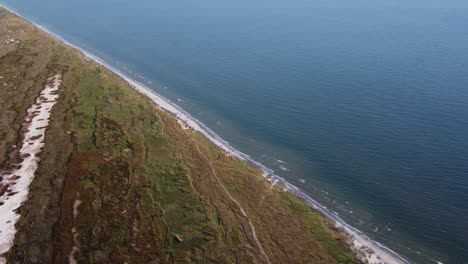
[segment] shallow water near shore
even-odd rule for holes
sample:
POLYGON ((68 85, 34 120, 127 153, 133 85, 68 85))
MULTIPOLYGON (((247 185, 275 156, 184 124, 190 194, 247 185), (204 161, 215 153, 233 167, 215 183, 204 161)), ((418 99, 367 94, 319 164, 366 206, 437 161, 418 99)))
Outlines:
POLYGON ((123 72, 174 101, 237 148, 268 166, 371 237, 416 263, 462 263, 468 259, 468 234, 465 227, 468 222, 468 83, 468 36, 464 30, 468 25, 468 5, 462 1, 391 1, 336 1, 250 2, 182 1, 171 3, 156 1, 142 1, 136 4, 123 1, 81 1, 77 4, 50 0, 47 5, 27 0, 6 1, 2 2, 80 46, 98 55, 123 72))

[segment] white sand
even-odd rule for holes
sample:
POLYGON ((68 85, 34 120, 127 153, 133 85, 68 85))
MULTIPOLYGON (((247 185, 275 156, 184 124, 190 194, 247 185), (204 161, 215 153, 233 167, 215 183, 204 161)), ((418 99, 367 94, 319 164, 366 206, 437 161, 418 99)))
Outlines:
MULTIPOLYGON (((88 59, 92 60, 101 65, 106 67, 123 78, 133 88, 150 99, 161 108, 174 115, 181 123, 184 128, 190 128, 204 135, 217 146, 224 150, 230 155, 234 156, 242 160, 246 161, 260 169, 265 177, 271 178, 284 186, 283 190, 292 192, 309 203, 311 207, 320 212, 325 216, 336 223, 337 227, 348 234, 353 239, 353 248, 359 255, 363 255, 362 261, 369 263, 410 263, 390 249, 379 243, 374 241, 358 230, 345 222, 337 215, 335 215, 322 205, 306 194, 300 189, 274 173, 273 171, 262 164, 252 159, 247 155, 235 149, 222 139, 215 133, 169 100, 157 94, 139 82, 132 79, 112 66, 107 64, 101 59, 63 39, 43 26, 33 23, 36 26, 67 45, 80 51, 88 59), (372 262, 377 260, 381 262, 372 262), (359 247, 354 244, 358 243, 359 247)), ((20 16, 19 14, 4 6, 9 11, 20 16)))
MULTIPOLYGON (((41 152, 44 145, 44 139, 46 128, 48 127, 51 109, 57 101, 58 97, 57 91, 61 83, 61 75, 58 74, 53 77, 48 79, 48 83, 52 81, 52 84, 47 84, 41 92, 35 103, 27 110, 27 115, 23 124, 23 127, 27 128, 19 154, 23 159, 16 168, 9 172, 5 171, 0 171, 0 175, 4 178, 0 184, 9 186, 7 191, 0 199, 0 200, 4 204, 0 206, 0 255, 9 251, 12 246, 16 232, 15 225, 21 216, 16 211, 28 198, 29 186, 33 179, 39 163, 40 159, 37 155, 41 152)), ((0 263, 5 260, 0 259, 0 263)))
POLYGON ((342 230, 353 237, 353 241, 359 241, 360 247, 354 245, 353 248, 364 263, 377 264, 389 263, 387 264, 409 263, 407 261, 386 247, 372 240, 356 229, 345 223, 338 217, 331 214, 327 208, 321 205, 303 192, 297 187, 291 184, 284 179, 276 175, 267 167, 253 160, 247 155, 235 149, 196 119, 191 116, 179 107, 168 100, 157 94, 142 84, 130 78, 111 66, 106 64, 100 59, 78 48, 84 55, 101 65, 105 66, 119 75, 134 89, 140 93, 146 96, 162 109, 172 114, 176 117, 183 128, 190 128, 206 136, 211 142, 231 155, 248 162, 262 170, 265 177, 271 177, 273 180, 282 184, 286 187, 287 191, 291 191, 308 202, 315 209, 319 211, 327 217, 340 225, 342 230))
MULTIPOLYGON (((76 264, 77 262, 74 256, 75 256, 76 253, 80 252, 79 244, 78 239, 78 235, 74 226, 72 229, 72 231, 74 244, 72 250, 69 255, 68 258, 69 264, 76 264)), ((77 215, 78 215, 78 208, 82 202, 82 201, 78 199, 76 200, 75 200, 73 208, 73 219, 74 223, 75 223, 77 215)))

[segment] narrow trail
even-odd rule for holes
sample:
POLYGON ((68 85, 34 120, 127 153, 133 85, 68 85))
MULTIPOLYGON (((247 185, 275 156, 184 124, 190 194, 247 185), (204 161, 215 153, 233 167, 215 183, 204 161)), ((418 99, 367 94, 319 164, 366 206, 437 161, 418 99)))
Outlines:
POLYGON ((222 182, 217 175, 215 171, 212 163, 210 159, 202 152, 197 144, 194 144, 198 153, 207 161, 210 167, 211 171, 212 174, 231 201, 237 206, 241 213, 243 217, 247 220, 253 239, 266 263, 271 264, 271 262, 268 256, 264 250, 260 242, 257 237, 254 225, 253 224, 250 220, 246 212, 243 208, 241 204, 233 197, 229 191, 222 182))

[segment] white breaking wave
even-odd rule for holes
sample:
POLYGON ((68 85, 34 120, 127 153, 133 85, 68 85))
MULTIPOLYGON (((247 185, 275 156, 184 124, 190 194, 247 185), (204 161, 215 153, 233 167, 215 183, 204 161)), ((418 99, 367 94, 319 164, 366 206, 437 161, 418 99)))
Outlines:
MULTIPOLYGON (((387 247, 378 242, 371 239, 363 233, 354 227, 348 224, 337 215, 334 214, 328 209, 306 194, 299 188, 291 184, 283 178, 277 175, 270 169, 264 165, 256 161, 246 154, 237 150, 198 120, 193 117, 180 107, 169 100, 156 93, 141 83, 132 79, 100 58, 77 46, 71 43, 37 23, 31 22, 36 26, 67 45, 78 50, 85 56, 91 59, 100 65, 104 66, 120 76, 135 90, 146 96, 162 109, 172 114, 179 120, 185 123, 187 127, 191 128, 205 136, 214 144, 230 154, 244 161, 248 162, 262 171, 264 176, 269 180, 277 182, 285 186, 285 190, 290 191, 307 202, 313 208, 335 223, 336 227, 348 234, 352 238, 353 242, 352 246, 363 262, 375 264, 386 263, 390 264, 397 263, 410 263, 408 261, 387 247)), ((19 16, 24 17, 7 7, 0 5, 19 16)))

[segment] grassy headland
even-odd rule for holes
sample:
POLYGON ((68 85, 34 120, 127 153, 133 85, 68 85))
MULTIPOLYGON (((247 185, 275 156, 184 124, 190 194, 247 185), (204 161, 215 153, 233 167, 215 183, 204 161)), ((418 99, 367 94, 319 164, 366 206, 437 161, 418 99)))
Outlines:
POLYGON ((12 145, 20 143, 19 132, 26 110, 34 101, 47 78, 58 72, 64 74, 58 101, 52 112, 51 122, 46 132, 40 166, 30 187, 29 198, 20 209, 21 218, 18 223, 14 246, 5 257, 12 263, 63 263, 68 261, 73 250, 73 259, 80 263, 356 263, 355 258, 342 234, 334 229, 332 224, 297 197, 277 186, 272 188, 257 169, 242 161, 228 155, 197 132, 190 129, 183 129, 174 117, 134 90, 119 76, 83 56, 80 52, 65 45, 29 23, 0 8, 0 164, 6 161, 12 145))

